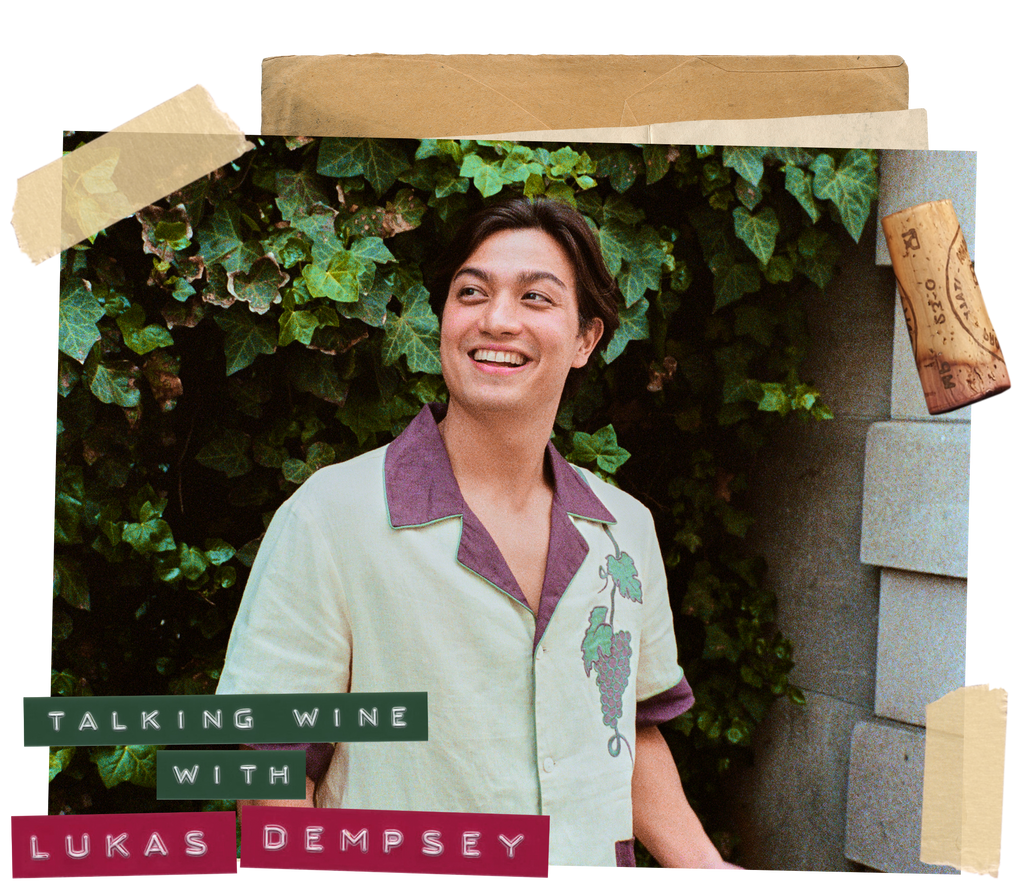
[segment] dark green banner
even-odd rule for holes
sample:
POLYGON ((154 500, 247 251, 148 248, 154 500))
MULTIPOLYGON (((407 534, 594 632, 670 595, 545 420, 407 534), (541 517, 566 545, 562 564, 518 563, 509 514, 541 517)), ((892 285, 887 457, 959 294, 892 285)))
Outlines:
POLYGON ((427 695, 424 691, 350 694, 222 695, 24 698, 25 746, 60 746, 146 744, 151 745, 389 741, 421 741, 427 739, 427 695))
POLYGON ((156 799, 301 799, 305 797, 306 765, 305 750, 162 750, 157 753, 156 799))

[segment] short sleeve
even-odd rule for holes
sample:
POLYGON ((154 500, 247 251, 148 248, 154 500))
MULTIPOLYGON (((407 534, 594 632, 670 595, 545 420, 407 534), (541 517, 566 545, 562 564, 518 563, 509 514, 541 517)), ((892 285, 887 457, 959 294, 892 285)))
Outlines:
POLYGON ((350 676, 351 636, 342 580, 333 553, 316 518, 317 502, 307 500, 301 488, 275 514, 255 559, 230 638, 217 693, 307 693, 348 692, 350 676))
POLYGON ((678 662, 678 650, 669 599, 665 569, 652 518, 645 508, 646 536, 644 558, 645 568, 642 574, 645 610, 637 684, 637 727, 663 723, 685 713, 694 703, 693 693, 678 662))

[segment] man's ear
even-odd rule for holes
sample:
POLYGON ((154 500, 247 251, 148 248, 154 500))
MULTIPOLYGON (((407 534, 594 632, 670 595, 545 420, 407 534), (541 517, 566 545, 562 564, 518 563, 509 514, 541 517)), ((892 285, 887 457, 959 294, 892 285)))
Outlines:
POLYGON ((604 329, 604 323, 598 316, 590 319, 585 330, 581 335, 577 356, 572 366, 578 368, 584 366, 603 335, 604 329))

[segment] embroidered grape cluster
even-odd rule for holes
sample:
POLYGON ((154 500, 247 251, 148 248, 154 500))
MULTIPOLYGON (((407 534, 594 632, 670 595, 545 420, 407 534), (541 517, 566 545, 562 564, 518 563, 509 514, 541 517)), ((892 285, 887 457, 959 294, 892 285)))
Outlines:
POLYGON ((620 549, 606 526, 605 531, 614 546, 615 553, 607 556, 598 573, 607 585, 611 584, 608 607, 598 606, 592 608, 581 647, 584 670, 587 676, 594 670, 600 696, 604 725, 614 730, 607 746, 611 755, 618 756, 624 743, 631 754, 628 739, 618 730, 618 723, 623 714, 623 696, 627 690, 632 652, 630 630, 614 630, 615 599, 617 594, 633 603, 642 603, 642 586, 632 557, 620 549))
POLYGON ((596 679, 600 691, 603 714, 603 724, 614 728, 618 719, 622 717, 622 698, 628 683, 632 650, 630 645, 631 633, 627 631, 618 631, 611 637, 610 654, 600 653, 595 665, 597 674, 596 679))

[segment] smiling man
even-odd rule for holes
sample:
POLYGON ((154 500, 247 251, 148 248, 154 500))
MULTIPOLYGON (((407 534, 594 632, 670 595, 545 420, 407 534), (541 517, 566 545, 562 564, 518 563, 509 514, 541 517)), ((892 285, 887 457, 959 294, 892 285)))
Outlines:
POLYGON ((632 864, 634 832, 664 866, 726 867, 688 805, 658 724, 686 711, 693 702, 677 657, 662 561, 650 514, 638 501, 562 459, 548 441, 561 400, 617 326, 618 291, 587 224, 574 210, 557 202, 519 200, 488 207, 465 223, 439 267, 433 298, 442 307, 441 361, 450 403, 426 407, 391 445, 315 473, 276 513, 256 559, 230 642, 219 693, 427 691, 430 710, 429 742, 335 744, 315 795, 318 806, 550 815, 552 864, 632 864))

